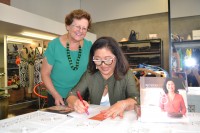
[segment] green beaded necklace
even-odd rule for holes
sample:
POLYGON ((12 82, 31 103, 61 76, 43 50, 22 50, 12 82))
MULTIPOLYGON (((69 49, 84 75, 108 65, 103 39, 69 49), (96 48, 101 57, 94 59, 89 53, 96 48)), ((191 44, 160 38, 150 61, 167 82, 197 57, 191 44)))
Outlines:
POLYGON ((70 66, 72 70, 78 70, 79 64, 79 63, 81 56, 82 50, 80 45, 79 44, 79 49, 78 56, 76 60, 76 64, 77 65, 73 66, 72 59, 70 53, 69 47, 69 43, 67 41, 66 52, 67 52, 67 56, 70 66))

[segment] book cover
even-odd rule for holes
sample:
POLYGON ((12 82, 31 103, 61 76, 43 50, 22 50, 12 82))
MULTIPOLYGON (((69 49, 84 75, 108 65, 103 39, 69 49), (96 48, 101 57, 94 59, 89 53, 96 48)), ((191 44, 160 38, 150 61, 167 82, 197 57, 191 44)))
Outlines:
POLYGON ((140 93, 141 115, 140 120, 143 122, 188 122, 187 113, 187 94, 186 96, 187 90, 187 86, 184 84, 186 83, 184 79, 176 78, 155 77, 141 77, 140 80, 140 93))

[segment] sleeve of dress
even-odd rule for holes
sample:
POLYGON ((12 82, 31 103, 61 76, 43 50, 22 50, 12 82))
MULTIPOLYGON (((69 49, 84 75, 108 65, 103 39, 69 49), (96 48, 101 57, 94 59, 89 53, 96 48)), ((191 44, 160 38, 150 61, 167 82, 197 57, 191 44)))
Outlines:
POLYGON ((82 76, 78 83, 77 84, 67 95, 68 98, 70 95, 74 95, 77 96, 76 92, 79 91, 84 98, 84 94, 85 95, 87 88, 88 90, 88 81, 89 75, 88 77, 89 73, 86 71, 82 76))
POLYGON ((186 108, 184 100, 182 96, 180 97, 181 99, 180 98, 181 102, 181 111, 184 116, 186 113, 186 108))
POLYGON ((52 42, 49 42, 48 46, 44 54, 45 58, 46 56, 47 62, 51 65, 53 65, 55 61, 55 55, 54 57, 55 53, 55 46, 54 41, 50 41, 52 42))
POLYGON ((135 80, 133 76, 133 74, 131 70, 129 70, 127 74, 127 93, 126 91, 127 98, 132 98, 138 101, 139 101, 139 99, 140 97, 138 88, 136 86, 135 80))

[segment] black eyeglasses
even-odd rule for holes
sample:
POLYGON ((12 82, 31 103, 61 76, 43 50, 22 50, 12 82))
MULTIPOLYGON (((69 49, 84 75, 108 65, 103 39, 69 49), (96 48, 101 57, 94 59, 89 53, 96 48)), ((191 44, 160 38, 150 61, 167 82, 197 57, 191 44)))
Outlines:
POLYGON ((95 57, 93 57, 93 59, 94 63, 98 66, 102 65, 103 62, 105 65, 111 65, 113 62, 115 57, 113 57, 103 60, 99 59, 95 59, 95 57))

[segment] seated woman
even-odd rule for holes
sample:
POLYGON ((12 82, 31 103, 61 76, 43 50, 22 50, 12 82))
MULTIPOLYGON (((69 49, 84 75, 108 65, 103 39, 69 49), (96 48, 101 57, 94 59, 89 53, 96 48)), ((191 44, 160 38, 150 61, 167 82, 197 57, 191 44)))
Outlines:
POLYGON ((105 118, 110 117, 114 118, 117 116, 123 117, 124 110, 134 109, 134 107, 137 103, 136 99, 139 95, 138 89, 136 88, 135 81, 133 77, 133 73, 129 69, 129 65, 118 44, 113 38, 109 37, 101 37, 94 42, 90 51, 88 70, 84 74, 79 82, 70 92, 67 97, 67 102, 69 107, 73 108, 76 112, 81 113, 87 112, 86 111, 90 104, 86 101, 84 101, 85 107, 78 98, 76 94, 77 91, 80 91, 81 95, 85 96, 86 92, 89 92, 90 103, 99 105, 110 106, 107 110, 102 111, 105 118))
POLYGON ((173 78, 166 78, 166 80, 165 80, 163 89, 165 93, 165 95, 163 95, 160 102, 160 106, 162 110, 168 112, 168 115, 172 114, 176 115, 181 114, 183 114, 179 116, 181 116, 186 114, 186 108, 184 100, 181 94, 179 94, 178 90, 175 84, 175 82, 173 78))

